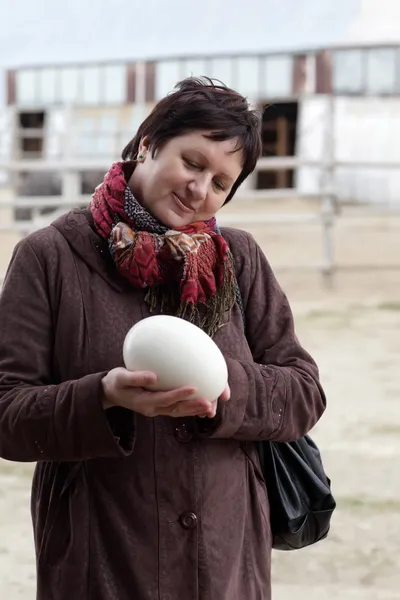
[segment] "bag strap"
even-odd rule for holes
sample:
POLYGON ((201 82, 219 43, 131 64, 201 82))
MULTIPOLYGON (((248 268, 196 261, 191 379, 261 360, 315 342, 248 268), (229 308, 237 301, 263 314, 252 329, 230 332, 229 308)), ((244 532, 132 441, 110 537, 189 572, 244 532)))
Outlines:
POLYGON ((244 328, 246 332, 246 323, 244 309, 243 301, 239 285, 237 282, 236 289, 236 301, 240 310, 242 317, 244 328))
MULTIPOLYGON (((240 288, 238 281, 237 280, 236 287, 236 301, 241 313, 244 329, 246 332, 246 322, 244 308, 243 300, 240 288)), ((217 224, 216 232, 223 237, 224 237, 218 225, 217 224)), ((229 246, 229 244, 228 240, 226 240, 228 244, 229 246)))
MULTIPOLYGON (((256 445, 259 457, 261 469, 264 479, 266 479, 265 472, 266 467, 266 463, 264 453, 264 447, 267 443, 270 449, 271 442, 265 441, 255 441, 254 444, 256 445)), ((242 317, 245 335, 246 335, 246 321, 243 300, 238 280, 237 282, 236 287, 236 301, 241 313, 242 317)), ((250 452, 248 452, 248 442, 242 441, 241 446, 246 455, 258 470, 258 466, 253 463, 253 459, 250 452)), ((220 230, 217 225, 217 232, 223 237, 224 237, 220 230)))

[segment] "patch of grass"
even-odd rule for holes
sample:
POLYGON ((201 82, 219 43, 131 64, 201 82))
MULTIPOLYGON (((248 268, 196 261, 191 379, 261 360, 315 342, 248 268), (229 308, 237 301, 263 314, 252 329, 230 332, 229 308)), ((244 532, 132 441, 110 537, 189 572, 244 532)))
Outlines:
POLYGON ((377 305, 377 309, 385 311, 396 311, 394 312, 400 311, 400 302, 383 302, 377 305))
POLYGON ((390 435, 399 436, 400 438, 400 425, 392 424, 381 424, 383 425, 376 426, 371 429, 371 433, 373 434, 380 435, 390 435))
POLYGON ((365 496, 345 496, 343 497, 336 497, 338 509, 345 509, 355 511, 366 510, 374 512, 387 513, 400 512, 400 499, 395 498, 391 499, 387 498, 373 498, 365 496))
MULTIPOLYGON (((384 394, 386 399, 395 401, 397 402, 400 397, 400 387, 399 389, 395 388, 392 388, 385 390, 384 394)), ((386 383, 386 378, 385 381, 386 383)))

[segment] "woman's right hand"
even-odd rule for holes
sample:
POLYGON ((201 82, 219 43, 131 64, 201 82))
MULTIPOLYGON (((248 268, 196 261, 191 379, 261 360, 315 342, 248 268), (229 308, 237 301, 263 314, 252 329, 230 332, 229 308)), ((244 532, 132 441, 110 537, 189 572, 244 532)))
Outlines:
POLYGON ((184 417, 203 415, 211 417, 215 416, 215 404, 203 399, 189 399, 197 390, 192 387, 184 387, 169 391, 150 391, 145 388, 157 382, 156 374, 149 372, 132 372, 121 367, 110 370, 102 380, 102 385, 104 394, 103 407, 107 409, 117 405, 139 413, 147 417, 163 416, 184 417))

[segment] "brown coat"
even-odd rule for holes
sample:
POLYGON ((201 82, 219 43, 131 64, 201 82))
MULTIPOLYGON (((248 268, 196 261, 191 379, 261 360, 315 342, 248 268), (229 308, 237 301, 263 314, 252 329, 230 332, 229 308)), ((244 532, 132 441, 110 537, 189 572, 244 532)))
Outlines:
POLYGON ((12 461, 37 461, 32 490, 32 510, 38 569, 38 600, 269 600, 271 539, 266 488, 253 442, 261 439, 291 440, 309 432, 326 406, 315 363, 296 340, 290 308, 262 252, 249 234, 232 228, 222 230, 233 251, 246 314, 247 340, 238 306, 214 338, 226 357, 232 394, 231 401, 220 406, 215 420, 147 418, 121 408, 102 410, 101 377, 111 368, 122 365, 122 342, 133 323, 149 315, 142 291, 135 290, 117 275, 105 244, 91 229, 86 211, 76 210, 20 242, 15 250, 0 299, 0 456, 12 461))

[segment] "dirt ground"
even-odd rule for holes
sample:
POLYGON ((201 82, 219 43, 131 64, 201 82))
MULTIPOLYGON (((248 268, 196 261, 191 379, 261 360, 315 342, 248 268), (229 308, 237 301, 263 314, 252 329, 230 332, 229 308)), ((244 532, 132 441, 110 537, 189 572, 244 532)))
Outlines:
MULTIPOLYGON (((320 446, 338 504, 329 538, 312 548, 290 553, 275 552, 273 562, 274 600, 386 600, 400 598, 400 260, 400 217, 365 217, 363 211, 343 211, 335 226, 334 235, 337 270, 330 287, 324 287, 319 273, 307 270, 281 271, 279 266, 321 261, 323 242, 319 225, 247 225, 264 249, 290 299, 295 315, 298 335, 303 344, 317 360, 329 402, 327 411, 312 434, 320 446), (363 265, 376 268, 364 270, 363 265)), ((0 598, 10 600, 35 600, 35 571, 29 509, 31 466, 0 461, 0 598)), ((5 269, 16 235, 0 232, 0 273, 5 269)), ((248 204, 231 209, 231 214, 247 214, 259 210, 259 205, 248 204)))

